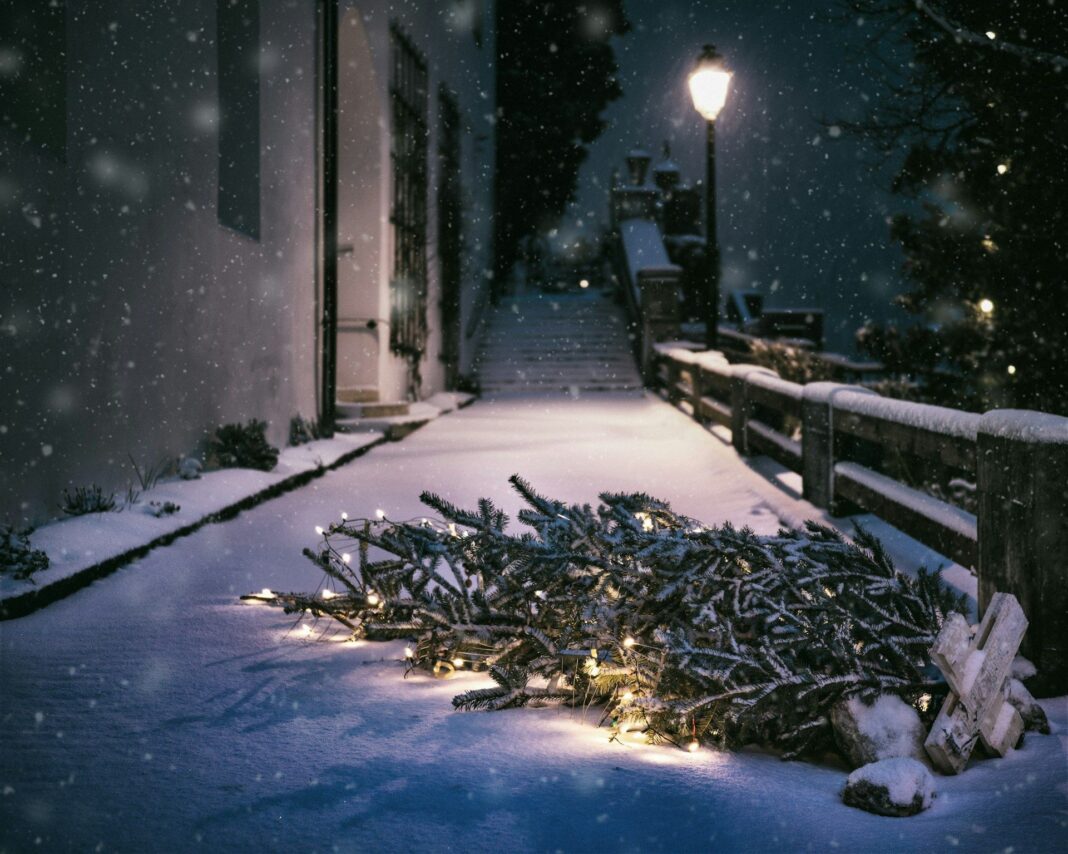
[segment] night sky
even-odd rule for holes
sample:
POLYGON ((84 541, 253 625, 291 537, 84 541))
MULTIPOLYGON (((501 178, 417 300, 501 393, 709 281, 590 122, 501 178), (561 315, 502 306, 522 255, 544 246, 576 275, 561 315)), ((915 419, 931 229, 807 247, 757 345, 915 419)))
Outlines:
POLYGON ((871 28, 858 19, 837 17, 842 11, 834 2, 821 3, 738 0, 698 3, 658 0, 628 0, 626 5, 634 29, 616 43, 625 95, 606 112, 611 125, 593 148, 581 178, 577 218, 592 210, 602 220, 606 215, 605 186, 611 171, 634 145, 642 145, 659 159, 661 141, 669 139, 685 180, 700 180, 704 173, 704 132, 686 89, 686 77, 703 43, 715 43, 735 75, 726 107, 718 120, 719 235, 723 254, 723 289, 756 287, 778 306, 807 305, 826 309, 829 347, 851 350, 853 330, 867 318, 904 318, 890 300, 905 287, 900 271, 901 253, 889 238, 886 217, 906 204, 887 193, 892 170, 873 171, 872 151, 820 121, 859 117, 874 86, 857 57, 871 28))

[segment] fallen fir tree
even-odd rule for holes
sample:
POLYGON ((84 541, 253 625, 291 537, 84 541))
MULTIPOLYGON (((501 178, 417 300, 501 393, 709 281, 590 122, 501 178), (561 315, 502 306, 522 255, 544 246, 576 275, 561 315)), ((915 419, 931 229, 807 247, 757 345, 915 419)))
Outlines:
POLYGON ((804 532, 783 530, 771 538, 729 526, 707 527, 673 512, 667 504, 645 495, 602 494, 600 507, 571 506, 539 496, 517 475, 510 480, 527 505, 517 518, 530 529, 520 534, 507 532, 508 517, 487 500, 467 512, 430 493, 421 497, 441 520, 343 520, 322 531, 322 545, 304 553, 321 567, 334 588, 311 594, 256 594, 293 612, 336 619, 360 639, 406 639, 409 665, 445 676, 458 669, 487 670, 497 686, 464 692, 452 700, 457 709, 499 709, 552 702, 603 705, 606 722, 617 731, 644 731, 650 739, 696 748, 703 741, 732 747, 753 742, 781 750, 787 758, 835 748, 828 713, 843 698, 893 694, 931 716, 947 690, 927 653, 946 613, 965 607, 934 575, 921 572, 915 580, 896 571, 877 540, 862 532, 852 544, 833 531, 810 522, 804 532))

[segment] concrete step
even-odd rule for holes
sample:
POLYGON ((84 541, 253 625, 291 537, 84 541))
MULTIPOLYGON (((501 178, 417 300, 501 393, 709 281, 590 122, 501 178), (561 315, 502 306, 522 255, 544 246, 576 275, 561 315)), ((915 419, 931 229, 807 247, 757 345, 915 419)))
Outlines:
POLYGON ((370 417, 345 418, 337 421, 336 428, 339 432, 352 433, 381 432, 392 442, 401 439, 423 426, 442 412, 442 408, 426 402, 406 403, 408 411, 402 414, 370 417))
POLYGON ((410 410, 410 404, 406 402, 376 402, 358 403, 344 402, 338 399, 336 406, 338 416, 347 419, 361 419, 390 417, 408 415, 410 410))
POLYGON ((379 390, 375 387, 348 387, 337 389, 336 398, 337 402, 352 403, 362 403, 377 402, 379 398, 379 390))

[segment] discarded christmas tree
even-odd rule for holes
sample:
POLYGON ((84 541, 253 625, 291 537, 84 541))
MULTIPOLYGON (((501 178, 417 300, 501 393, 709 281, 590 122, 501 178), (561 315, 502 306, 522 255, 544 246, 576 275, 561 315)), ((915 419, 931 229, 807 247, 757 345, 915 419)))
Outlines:
POLYGON ((692 745, 706 740, 732 746, 753 742, 775 747, 791 756, 832 747, 828 710, 844 697, 895 694, 914 705, 933 708, 946 686, 930 668, 927 652, 946 612, 963 607, 932 574, 913 578, 897 573, 876 540, 862 533, 854 544, 817 525, 768 537, 729 526, 705 527, 647 495, 602 495, 600 507, 570 506, 538 496, 520 477, 511 481, 528 506, 518 513, 529 532, 508 533, 506 516, 486 499, 471 513, 427 493, 422 498, 442 519, 407 522, 343 520, 324 531, 320 549, 306 552, 341 590, 336 593, 262 595, 290 610, 337 619, 359 639, 409 639, 409 665, 445 676, 457 669, 487 670, 497 685, 460 694, 452 701, 458 709, 497 709, 547 702, 604 705, 605 719, 617 730, 641 730, 653 740, 692 745))

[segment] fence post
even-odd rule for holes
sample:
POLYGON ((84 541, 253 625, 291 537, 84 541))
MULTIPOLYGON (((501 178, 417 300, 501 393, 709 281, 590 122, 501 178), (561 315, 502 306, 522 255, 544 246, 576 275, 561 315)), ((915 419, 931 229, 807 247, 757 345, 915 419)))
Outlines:
POLYGON ((693 417, 698 423, 703 424, 704 420, 701 413, 701 399, 703 395, 704 385, 704 374, 703 367, 696 361, 690 365, 691 387, 691 398, 690 402, 693 410, 693 417))
POLYGON ((640 315, 641 333, 641 367, 643 376, 647 384, 653 384, 655 380, 653 374, 655 361, 652 357, 654 343, 678 338, 680 333, 678 289, 681 269, 674 266, 660 268, 642 268, 637 271, 636 279, 639 298, 637 307, 640 315))
POLYGON ((1020 602, 1030 623, 1021 651, 1039 668, 1032 687, 1043 696, 1058 695, 1068 692, 1068 418, 1021 410, 994 410, 981 416, 978 433, 978 491, 979 607, 982 614, 995 592, 1013 593, 1020 602))
POLYGON ((803 497, 817 507, 834 512, 834 465, 833 395, 841 391, 850 391, 876 395, 872 390, 863 387, 831 382, 816 382, 803 385, 802 400, 802 467, 803 497))
POLYGON ((743 456, 749 456, 747 430, 748 422, 753 412, 753 406, 746 377, 753 373, 762 373, 778 377, 777 373, 765 367, 751 364, 732 365, 730 376, 732 446, 743 456))

